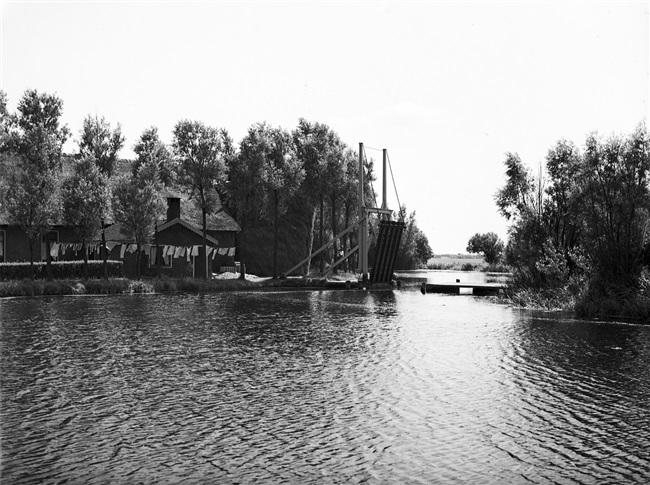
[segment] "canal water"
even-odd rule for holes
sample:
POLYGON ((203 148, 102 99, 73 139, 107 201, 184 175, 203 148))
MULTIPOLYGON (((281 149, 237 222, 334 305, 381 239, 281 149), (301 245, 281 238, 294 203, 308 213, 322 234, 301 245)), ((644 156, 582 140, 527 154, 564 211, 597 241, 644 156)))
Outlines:
POLYGON ((17 298, 0 300, 0 406, 1 438, 0 482, 4 484, 37 483, 105 484, 248 483, 647 483, 650 475, 650 326, 616 322, 580 321, 555 314, 516 310, 485 297, 422 294, 416 284, 392 291, 299 291, 222 293, 209 295, 145 295, 98 297, 17 298))

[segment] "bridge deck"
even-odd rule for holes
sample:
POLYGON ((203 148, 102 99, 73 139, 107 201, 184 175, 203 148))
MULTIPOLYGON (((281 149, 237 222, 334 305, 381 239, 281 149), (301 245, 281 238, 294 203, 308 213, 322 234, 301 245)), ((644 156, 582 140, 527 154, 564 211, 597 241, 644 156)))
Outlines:
POLYGON ((374 283, 388 283, 391 281, 403 231, 405 226, 404 222, 398 221, 390 221, 380 220, 379 232, 376 244, 374 263, 371 272, 371 281, 374 283))

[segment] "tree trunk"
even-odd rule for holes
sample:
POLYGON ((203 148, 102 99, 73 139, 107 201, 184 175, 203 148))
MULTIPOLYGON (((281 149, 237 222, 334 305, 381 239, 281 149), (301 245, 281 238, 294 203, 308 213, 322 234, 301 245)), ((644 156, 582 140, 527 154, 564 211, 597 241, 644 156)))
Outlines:
MULTIPOLYGON (((315 207, 313 207, 310 218, 309 234, 308 235, 307 256, 311 255, 313 251, 314 235, 316 216, 317 212, 315 207)), ((303 272, 304 276, 308 276, 310 272, 311 260, 308 260, 305 264, 303 272)))
MULTIPOLYGON (((344 252, 346 252, 352 248, 352 230, 344 237, 344 252), (347 240, 347 245, 345 242, 347 240)), ((348 205, 346 203, 345 210, 345 217, 344 222, 345 228, 349 228, 349 223, 350 213, 348 205)), ((345 267, 347 272, 350 272, 350 258, 347 258, 345 262, 345 267)))
POLYGON ((102 246, 101 250, 103 255, 103 277, 104 279, 108 279, 107 255, 107 250, 105 238, 104 221, 102 218, 102 246))
MULTIPOLYGON (((332 222, 333 238, 338 234, 337 230, 336 207, 335 199, 333 196, 331 202, 332 218, 332 222)), ((339 257, 338 252, 338 247, 337 240, 334 240, 333 245, 333 249, 334 253, 333 262, 337 261, 339 257)), ((338 272, 336 266, 333 270, 334 273, 338 272)))
POLYGON ((140 280, 141 278, 141 247, 140 243, 135 243, 137 244, 136 257, 136 280, 140 280))
POLYGON ((158 227, 156 222, 156 231, 155 235, 156 247, 155 257, 156 261, 155 260, 156 268, 156 275, 157 279, 161 279, 161 260, 160 247, 158 235, 158 227))
POLYGON ((83 246, 84 261, 83 272, 83 276, 85 281, 89 280, 88 275, 88 248, 86 243, 84 241, 83 246))
POLYGON ((30 257, 30 277, 33 282, 35 278, 34 269, 34 258, 33 253, 34 239, 30 237, 29 239, 30 257))
POLYGON ((49 235, 47 235, 46 238, 46 262, 47 276, 47 280, 50 281, 52 280, 51 256, 50 251, 51 253, 51 251, 49 235))
MULTIPOLYGON (((319 248, 323 246, 324 242, 324 196, 320 194, 320 218, 319 241, 319 248)), ((326 251, 323 251, 319 257, 319 270, 321 274, 324 273, 325 267, 325 257, 326 251)))
POLYGON ((244 225, 243 220, 241 225, 240 240, 240 275, 239 279, 245 280, 246 272, 245 273, 244 254, 244 225))
POLYGON ((202 211, 202 216, 203 232, 202 236, 203 250, 204 278, 209 279, 208 269, 207 252, 207 243, 206 239, 207 231, 207 217, 206 213, 205 204, 203 204, 202 211))
POLYGON ((279 215, 278 217, 279 207, 279 202, 278 193, 276 190, 274 193, 274 238, 273 261, 273 279, 277 279, 277 263, 278 241, 278 223, 279 215))

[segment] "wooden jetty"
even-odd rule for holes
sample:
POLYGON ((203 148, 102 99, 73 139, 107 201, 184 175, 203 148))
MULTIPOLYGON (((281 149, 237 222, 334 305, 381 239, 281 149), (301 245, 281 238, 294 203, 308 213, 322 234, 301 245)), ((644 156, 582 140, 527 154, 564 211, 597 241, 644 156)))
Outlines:
POLYGON ((457 282, 453 283, 421 283, 421 291, 423 294, 432 293, 461 294, 461 289, 470 289, 472 295, 479 296, 496 295, 507 287, 504 283, 476 283, 468 282, 466 283, 457 282))

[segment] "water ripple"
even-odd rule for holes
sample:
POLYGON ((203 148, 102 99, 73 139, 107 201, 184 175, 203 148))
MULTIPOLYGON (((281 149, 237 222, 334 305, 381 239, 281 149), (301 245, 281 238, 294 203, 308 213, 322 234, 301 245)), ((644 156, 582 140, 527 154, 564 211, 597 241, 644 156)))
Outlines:
POLYGON ((650 400, 650 328, 577 321, 509 309, 481 299, 404 292, 307 292, 10 300, 1 302, 0 366, 1 472, 2 483, 352 483, 643 483, 650 475, 650 422, 647 405, 650 400))

